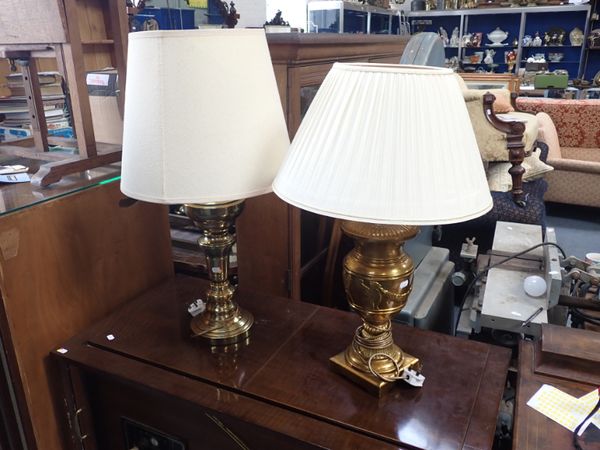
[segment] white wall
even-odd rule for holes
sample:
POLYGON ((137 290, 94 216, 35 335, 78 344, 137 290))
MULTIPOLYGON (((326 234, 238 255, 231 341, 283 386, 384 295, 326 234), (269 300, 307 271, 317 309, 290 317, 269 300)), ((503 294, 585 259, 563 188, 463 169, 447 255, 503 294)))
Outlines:
POLYGON ((307 0, 266 0, 266 12, 267 20, 271 20, 275 15, 278 10, 281 10, 283 19, 289 23, 291 27, 306 29, 307 11, 307 0))
MULTIPOLYGON (((267 19, 266 18, 266 0, 233 0, 238 13, 240 14, 240 18, 235 28, 254 27, 262 27, 267 19)), ((227 0, 228 4, 232 0, 227 0)))

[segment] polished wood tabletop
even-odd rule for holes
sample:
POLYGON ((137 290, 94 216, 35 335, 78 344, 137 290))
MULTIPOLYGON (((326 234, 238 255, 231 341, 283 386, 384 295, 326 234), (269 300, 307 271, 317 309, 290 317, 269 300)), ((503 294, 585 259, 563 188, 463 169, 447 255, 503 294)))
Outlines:
MULTIPOLYGON (((180 276, 139 297, 105 320, 65 344, 66 354, 54 353, 64 362, 150 384, 149 379, 135 375, 158 373, 152 388, 175 395, 174 385, 208 385, 279 409, 282 420, 293 417, 338 428, 340 437, 349 434, 361 437, 352 448, 366 448, 379 441, 377 448, 462 449, 491 449, 498 409, 504 386, 509 360, 509 351, 502 348, 394 324, 395 341, 405 350, 421 359, 426 380, 423 389, 400 384, 380 400, 330 370, 328 359, 348 345, 360 320, 357 315, 300 302, 243 291, 237 294, 238 302, 254 314, 255 323, 248 343, 234 352, 211 351, 203 341, 190 338, 187 304, 202 296, 207 284, 201 280, 180 276)), ((319 437, 299 433, 294 437, 317 444, 340 448, 335 440, 319 442, 319 437)), ((276 431, 294 435, 293 424, 271 424, 276 431)), ((175 394, 185 398, 187 390, 175 394)), ((217 400, 210 408, 219 408, 217 400)))

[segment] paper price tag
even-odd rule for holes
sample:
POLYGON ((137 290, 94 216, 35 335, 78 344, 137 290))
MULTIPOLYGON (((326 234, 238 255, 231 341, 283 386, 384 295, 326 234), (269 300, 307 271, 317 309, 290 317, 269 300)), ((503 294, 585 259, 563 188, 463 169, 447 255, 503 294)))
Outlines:
POLYGON ((109 74, 91 73, 86 75, 86 81, 87 85, 96 86, 108 86, 109 82, 110 76, 109 74))

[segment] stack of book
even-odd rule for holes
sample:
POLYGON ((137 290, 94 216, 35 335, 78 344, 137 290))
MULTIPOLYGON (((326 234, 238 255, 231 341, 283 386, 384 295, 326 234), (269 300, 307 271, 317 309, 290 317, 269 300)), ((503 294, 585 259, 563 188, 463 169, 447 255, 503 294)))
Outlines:
POLYGON ((0 76, 0 98, 6 97, 11 95, 11 91, 8 87, 8 83, 6 78, 2 76, 0 76))
MULTIPOLYGON (((24 88, 22 73, 16 73, 6 76, 6 89, 1 92, 10 94, 0 98, 0 133, 6 140, 10 140, 10 136, 24 136, 31 128, 31 119, 24 88)), ((62 76, 56 72, 40 72, 38 76, 47 125, 49 134, 64 134, 65 130, 70 130, 70 121, 65 106, 65 97, 62 87, 62 76)))

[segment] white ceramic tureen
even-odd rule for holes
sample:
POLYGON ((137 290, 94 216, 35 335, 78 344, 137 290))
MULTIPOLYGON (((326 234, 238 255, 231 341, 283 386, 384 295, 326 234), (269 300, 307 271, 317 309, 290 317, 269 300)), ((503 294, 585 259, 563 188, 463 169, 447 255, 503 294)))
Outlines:
POLYGON ((502 42, 507 39, 508 35, 508 33, 504 31, 503 32, 500 28, 496 28, 495 30, 490 33, 487 34, 488 39, 495 45, 501 45, 502 42))

